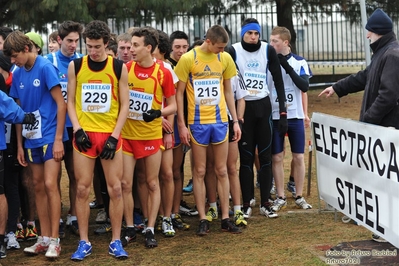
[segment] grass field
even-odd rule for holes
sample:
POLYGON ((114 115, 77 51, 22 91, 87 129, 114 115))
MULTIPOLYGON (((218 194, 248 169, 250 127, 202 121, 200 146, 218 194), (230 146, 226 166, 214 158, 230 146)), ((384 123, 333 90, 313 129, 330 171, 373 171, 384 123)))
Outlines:
MULTIPOLYGON (((95 236, 93 232, 96 227, 94 220, 97 211, 92 211, 90 225, 90 238, 93 245, 93 254, 78 265, 196 265, 325 265, 322 259, 326 249, 345 241, 370 239, 371 233, 362 227, 351 224, 343 224, 340 219, 342 215, 338 213, 338 220, 334 221, 334 212, 320 212, 318 203, 317 184, 314 159, 312 158, 311 185, 310 197, 306 197, 308 202, 313 205, 313 210, 297 210, 293 199, 287 191, 288 201, 287 208, 279 212, 280 216, 276 219, 269 219, 259 215, 258 207, 254 208, 254 212, 242 234, 234 235, 220 231, 220 219, 211 223, 211 231, 206 237, 199 237, 195 235, 198 222, 196 217, 185 219, 192 225, 189 231, 178 231, 174 238, 164 238, 159 232, 155 235, 160 246, 154 249, 145 249, 144 244, 144 236, 138 235, 136 242, 129 245, 126 249, 130 257, 124 261, 119 261, 108 255, 107 249, 111 235, 95 236)), ((21 242, 21 251, 8 251, 6 259, 0 260, 1 265, 77 265, 69 259, 77 246, 78 238, 67 231, 66 237, 61 241, 62 245, 61 257, 54 261, 49 261, 42 254, 35 257, 26 256, 22 250, 26 246, 34 243, 21 242)), ((316 97, 320 90, 309 91, 309 117, 314 112, 319 112, 357 119, 361 103, 362 93, 347 96, 339 101, 337 97, 332 97, 328 99, 316 97)), ((67 192, 68 186, 67 177, 63 176, 62 180, 63 200, 64 206, 63 215, 65 219, 68 207, 67 192)), ((194 204, 193 195, 185 195, 184 198, 190 205, 194 204)), ((289 165, 290 155, 287 153, 285 166, 289 165)), ((256 199, 259 204, 259 190, 255 189, 256 199)), ((306 148, 306 165, 308 165, 308 152, 306 148)), ((186 181, 191 177, 186 170, 186 181)), ((310 129, 307 129, 307 140, 310 135, 310 129)), ((288 167, 286 167, 286 179, 288 179, 288 167)), ((324 202, 320 208, 324 209, 324 202)))

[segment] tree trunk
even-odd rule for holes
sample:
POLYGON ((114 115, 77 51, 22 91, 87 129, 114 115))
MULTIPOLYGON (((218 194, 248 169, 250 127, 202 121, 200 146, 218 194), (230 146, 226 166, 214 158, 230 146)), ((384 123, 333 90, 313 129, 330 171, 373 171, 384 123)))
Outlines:
POLYGON ((275 0, 277 8, 277 20, 278 26, 282 26, 288 28, 291 34, 291 43, 290 41, 291 51, 296 54, 296 33, 293 26, 293 10, 292 12, 293 4, 293 0, 275 0))

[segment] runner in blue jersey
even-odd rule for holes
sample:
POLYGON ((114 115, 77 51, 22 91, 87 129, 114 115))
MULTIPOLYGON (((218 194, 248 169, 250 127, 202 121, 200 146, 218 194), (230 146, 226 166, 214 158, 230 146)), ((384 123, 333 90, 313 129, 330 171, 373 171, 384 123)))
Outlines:
POLYGON ((61 250, 58 231, 61 208, 60 197, 56 181, 60 168, 60 163, 64 155, 63 141, 68 139, 65 128, 66 105, 63 99, 56 69, 50 62, 32 51, 33 45, 29 38, 19 31, 15 31, 6 38, 4 45, 4 54, 11 57, 11 62, 19 67, 13 74, 13 81, 10 92, 10 96, 16 99, 24 111, 35 113, 36 121, 34 125, 16 126, 18 142, 18 160, 21 165, 31 167, 35 192, 37 213, 41 227, 41 233, 37 241, 33 246, 25 248, 24 252, 36 254, 46 251, 46 258, 58 258, 61 250), (25 137, 24 149, 22 145, 22 136, 25 137))
MULTIPOLYGON (((70 62, 77 58, 81 58, 83 55, 76 52, 76 50, 83 28, 80 23, 72 21, 64 21, 59 27, 57 40, 60 45, 60 49, 57 52, 51 53, 45 56, 51 63, 58 68, 58 76, 63 96, 66 103, 67 95, 68 67, 70 62)), ((76 215, 75 203, 76 195, 76 181, 73 169, 73 150, 72 145, 73 133, 72 124, 67 114, 65 123, 69 139, 64 144, 65 153, 64 158, 65 167, 69 178, 69 191, 70 207, 66 223, 75 235, 79 236, 78 225, 76 215)), ((64 223, 62 219, 60 219, 59 234, 61 238, 65 236, 64 229, 64 223)), ((58 187, 60 187, 61 174, 59 175, 58 182, 58 187)))

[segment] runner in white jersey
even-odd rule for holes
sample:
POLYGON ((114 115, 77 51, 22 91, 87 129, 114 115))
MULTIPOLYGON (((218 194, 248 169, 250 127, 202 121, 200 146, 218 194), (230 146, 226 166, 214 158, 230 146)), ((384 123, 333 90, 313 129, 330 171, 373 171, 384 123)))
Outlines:
MULTIPOLYGON (((271 44, 275 49, 278 55, 281 64, 287 102, 288 135, 291 147, 293 160, 292 167, 293 176, 295 180, 296 194, 295 202, 297 206, 304 209, 308 209, 313 208, 302 196, 305 173, 304 151, 305 143, 305 136, 304 121, 305 117, 302 100, 303 93, 306 93, 309 87, 309 79, 311 72, 307 63, 302 57, 291 53, 289 45, 291 38, 289 30, 284 27, 274 27, 270 39, 271 44)), ((272 146, 272 162, 273 174, 277 189, 277 196, 272 208, 275 212, 286 207, 287 201, 284 192, 284 168, 283 164, 284 156, 284 142, 285 136, 280 134, 278 129, 279 113, 278 104, 276 104, 277 96, 274 84, 270 81, 270 86, 272 93, 271 99, 272 103, 273 128, 274 132, 272 146)))
POLYGON ((286 112, 284 88, 279 61, 276 53, 273 47, 264 42, 260 42, 260 36, 261 28, 258 21, 252 17, 244 21, 241 30, 242 41, 234 44, 229 51, 235 61, 238 68, 243 77, 249 95, 245 97, 246 104, 244 117, 238 117, 242 124, 242 130, 243 134, 239 143, 240 159, 240 169, 239 173, 243 202, 243 209, 244 217, 249 218, 252 213, 250 202, 253 197, 254 183, 254 178, 253 167, 255 155, 255 148, 258 147, 260 166, 259 176, 261 200, 260 207, 260 214, 270 218, 278 217, 272 210, 269 201, 272 182, 271 155, 272 127, 271 126, 271 111, 270 92, 268 88, 267 73, 270 72, 277 90, 278 98, 279 110, 281 117, 279 121, 279 130, 284 135, 287 129, 286 112))

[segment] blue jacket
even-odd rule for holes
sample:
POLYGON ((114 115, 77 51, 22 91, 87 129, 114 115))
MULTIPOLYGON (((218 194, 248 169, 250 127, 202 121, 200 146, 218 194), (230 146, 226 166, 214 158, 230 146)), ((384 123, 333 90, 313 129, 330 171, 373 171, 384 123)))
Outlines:
POLYGON ((4 150, 8 147, 6 146, 5 131, 5 127, 4 122, 16 124, 14 123, 22 123, 24 119, 25 113, 17 103, 5 93, 4 92, 0 90, 0 150, 4 150))

